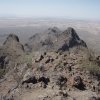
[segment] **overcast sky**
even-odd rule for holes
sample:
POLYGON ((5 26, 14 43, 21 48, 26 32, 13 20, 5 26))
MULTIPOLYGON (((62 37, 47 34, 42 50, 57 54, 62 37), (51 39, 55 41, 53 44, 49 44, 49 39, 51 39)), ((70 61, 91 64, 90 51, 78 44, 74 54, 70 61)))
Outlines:
POLYGON ((89 19, 100 20, 100 0, 0 0, 0 17, 51 17, 64 18, 62 17, 68 18, 85 19, 89 19))

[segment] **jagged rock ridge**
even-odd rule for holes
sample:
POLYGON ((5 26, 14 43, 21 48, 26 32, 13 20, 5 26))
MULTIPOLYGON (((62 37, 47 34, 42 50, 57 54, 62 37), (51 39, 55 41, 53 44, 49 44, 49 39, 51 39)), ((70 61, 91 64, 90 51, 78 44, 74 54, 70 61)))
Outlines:
MULTIPOLYGON (((0 59, 0 67, 3 69, 4 64, 9 62, 8 60, 12 61, 15 64, 11 64, 9 68, 11 68, 9 70, 0 81, 0 100, 94 100, 92 99, 99 100, 100 98, 99 96, 100 92, 100 79, 94 78, 94 77, 89 71, 84 68, 83 62, 87 61, 89 60, 87 55, 88 51, 86 44, 83 40, 81 40, 73 28, 69 28, 63 32, 58 29, 59 28, 53 27, 55 28, 50 28, 43 33, 38 33, 30 37, 30 41, 24 46, 28 49, 29 48, 31 52, 32 50, 37 52, 24 53, 24 56, 22 57, 21 52, 25 51, 24 50, 23 46, 20 42, 18 37, 17 36, 12 34, 8 36, 7 40, 4 42, 3 46, 3 50, 0 49, 0 53, 3 55, 0 59), (17 58, 20 52, 20 59, 17 58), (12 55, 12 59, 7 59, 12 55), (13 56, 17 55, 17 57, 16 58, 13 56), (63 51, 61 52, 55 52, 57 51, 63 51), (10 55, 6 57, 5 55, 10 55), (42 53, 39 51, 43 51, 42 53), (13 59, 16 59, 16 61, 14 60, 13 59), (80 48, 82 47, 83 49, 80 48)), ((98 62, 100 61, 98 57, 98 62)))
POLYGON ((46 31, 43 33, 38 33, 29 38, 28 44, 27 42, 25 46, 30 51, 34 50, 32 51, 36 50, 34 51, 45 51, 43 50, 50 51, 60 51, 58 50, 64 51, 68 50, 73 47, 81 46, 83 47, 87 47, 85 42, 79 38, 79 37, 74 29, 70 27, 66 30, 63 32, 58 29, 59 28, 53 27, 55 28, 50 28, 46 31))
POLYGON ((3 69, 7 67, 10 60, 10 63, 13 59, 13 61, 17 59, 18 57, 23 55, 24 51, 24 47, 20 42, 18 36, 13 34, 9 34, 5 41, 6 42, 4 42, 2 47, 0 47, 0 68, 3 69))
POLYGON ((10 34, 7 38, 5 42, 3 43, 3 47, 9 49, 15 50, 19 50, 24 51, 24 47, 23 46, 20 42, 18 36, 14 35, 15 34, 10 34))

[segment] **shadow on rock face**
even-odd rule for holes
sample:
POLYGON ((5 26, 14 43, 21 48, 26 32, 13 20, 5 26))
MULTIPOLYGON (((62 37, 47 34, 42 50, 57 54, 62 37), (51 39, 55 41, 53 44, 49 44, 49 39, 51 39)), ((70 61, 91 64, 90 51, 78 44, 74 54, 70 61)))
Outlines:
POLYGON ((27 83, 31 83, 36 84, 37 83, 37 79, 34 77, 30 77, 30 78, 22 82, 22 84, 27 83))
POLYGON ((47 86, 49 81, 50 83, 50 79, 49 78, 41 77, 40 77, 38 81, 40 82, 44 82, 47 86))
POLYGON ((83 82, 81 77, 80 76, 76 76, 72 78, 72 86, 80 90, 85 90, 85 86, 83 82))

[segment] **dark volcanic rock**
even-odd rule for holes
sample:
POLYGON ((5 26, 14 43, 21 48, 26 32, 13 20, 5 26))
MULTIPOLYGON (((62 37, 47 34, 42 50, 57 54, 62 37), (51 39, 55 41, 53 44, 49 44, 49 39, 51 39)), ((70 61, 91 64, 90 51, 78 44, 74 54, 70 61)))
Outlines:
POLYGON ((10 66, 11 63, 15 62, 15 61, 17 58, 18 57, 22 55, 23 53, 24 55, 24 48, 22 44, 20 42, 18 36, 14 35, 15 34, 10 34, 7 38, 3 44, 2 48, 1 46, 0 49, 0 69, 4 69, 9 66, 10 66))
POLYGON ((4 45, 8 42, 15 40, 15 41, 19 42, 19 40, 18 36, 14 35, 15 34, 10 34, 7 38, 5 42, 2 44, 4 45))
POLYGON ((59 50, 64 51, 69 50, 71 48, 79 46, 86 47, 87 47, 85 42, 79 38, 79 37, 74 29, 69 27, 68 29, 63 32, 61 32, 58 28, 54 27, 55 28, 50 28, 43 33, 38 34, 40 33, 38 33, 29 38, 28 44, 27 42, 25 46, 27 51, 28 51, 29 48, 29 51, 33 51, 31 50, 36 51, 61 51, 59 50))
POLYGON ((81 77, 79 76, 74 76, 72 79, 72 86, 73 86, 81 90, 84 90, 85 89, 85 85, 84 85, 81 77))
POLYGON ((62 76, 59 76, 56 83, 59 87, 60 86, 61 89, 66 83, 67 81, 67 78, 62 76))
POLYGON ((64 51, 75 46, 80 46, 87 47, 86 43, 82 40, 80 39, 76 32, 73 28, 69 27, 68 29, 64 31, 61 35, 63 35, 60 37, 64 37, 62 39, 62 43, 61 48, 58 49, 64 51))
POLYGON ((18 36, 14 35, 15 34, 10 34, 7 38, 5 42, 3 43, 2 50, 4 53, 4 55, 5 53, 8 57, 9 55, 13 57, 17 56, 21 56, 24 52, 24 47, 20 42, 18 36))
POLYGON ((10 52, 10 53, 14 53, 20 55, 24 52, 24 48, 22 44, 20 42, 18 36, 14 35, 15 34, 10 34, 7 38, 5 42, 3 44, 3 49, 10 52))

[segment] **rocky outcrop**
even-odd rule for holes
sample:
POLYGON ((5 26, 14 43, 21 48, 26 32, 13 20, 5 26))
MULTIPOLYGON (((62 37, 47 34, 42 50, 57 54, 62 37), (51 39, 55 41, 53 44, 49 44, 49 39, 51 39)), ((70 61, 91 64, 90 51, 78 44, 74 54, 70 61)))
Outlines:
POLYGON ((58 28, 54 27, 55 28, 50 28, 43 33, 38 34, 40 33, 38 33, 29 38, 29 42, 25 44, 26 50, 33 51, 31 50, 36 51, 65 51, 70 49, 71 48, 80 46, 83 47, 87 47, 85 42, 79 38, 79 37, 74 29, 70 27, 66 30, 63 32, 61 32, 58 28))
MULTIPOLYGON (((61 99, 68 100, 75 100, 73 99, 80 100, 90 100, 95 98, 98 100, 99 96, 96 93, 96 82, 95 84, 96 80, 95 79, 91 77, 91 75, 81 67, 78 62, 84 59, 85 59, 86 55, 84 55, 83 56, 82 51, 77 53, 72 51, 72 52, 70 51, 69 53, 63 52, 64 53, 56 52, 43 52, 45 53, 36 52, 33 58, 32 59, 32 68, 29 68, 25 73, 23 76, 21 87, 22 87, 21 90, 24 96, 25 96, 25 94, 31 98, 31 95, 33 99, 34 100, 38 100, 38 97, 40 100, 44 99, 49 100, 49 99, 54 100, 63 100, 61 99), (24 92, 24 90, 26 90, 30 92, 24 92), (32 94, 33 95, 27 93, 30 93, 31 90, 32 94)), ((97 82, 97 84, 99 84, 98 81, 97 82)), ((97 93, 99 93, 98 91, 97 93)))
POLYGON ((67 50, 71 48, 76 46, 76 47, 80 46, 85 47, 87 47, 85 42, 79 38, 78 34, 76 32, 73 28, 70 27, 62 33, 60 37, 62 42, 61 43, 61 44, 58 50, 66 51, 67 50))
POLYGON ((73 86, 81 90, 84 90, 85 88, 85 86, 81 77, 79 76, 76 76, 72 77, 71 83, 72 81, 72 86, 73 86))
POLYGON ((24 49, 23 45, 20 43, 18 36, 14 35, 15 34, 10 34, 7 38, 5 42, 3 44, 3 48, 6 50, 13 52, 13 51, 17 53, 23 53, 24 49))
POLYGON ((15 34, 10 34, 7 38, 5 42, 2 44, 4 45, 11 41, 16 40, 14 41, 19 42, 19 40, 18 36, 14 35, 15 34))
POLYGON ((7 69, 8 71, 9 69, 9 67, 11 67, 15 66, 16 60, 18 60, 18 58, 22 56, 24 53, 24 48, 22 44, 20 42, 18 36, 14 35, 15 34, 12 34, 8 35, 8 36, 2 46, 1 48, 0 46, 0 68, 1 72, 3 69, 5 73, 7 69))
MULTIPOLYGON (((99 100, 100 90, 100 84, 99 79, 96 79, 95 76, 91 76, 91 73, 84 67, 83 62, 87 63, 85 65, 87 66, 89 63, 84 62, 88 60, 87 52, 88 50, 86 44, 83 40, 80 39, 76 32, 73 28, 69 28, 63 32, 61 32, 58 28, 54 27, 55 28, 49 28, 49 29, 45 31, 44 35, 36 34, 29 39, 31 40, 27 43, 25 48, 27 48, 28 52, 32 50, 34 50, 34 52, 25 54, 21 60, 15 64, 16 63, 14 63, 14 67, 11 67, 9 72, 5 76, 5 80, 1 80, 0 83, 0 95, 2 95, 0 99, 3 100, 9 99, 14 100, 99 100), (28 49, 29 46, 29 51, 28 49)), ((17 36, 11 34, 4 43, 3 45, 3 49, 0 49, 0 67, 4 69, 3 65, 4 66, 13 60, 14 61, 13 62, 20 59, 17 58, 19 55, 22 56, 22 52, 24 52, 24 49, 17 36), (11 59, 11 55, 12 57, 14 59, 11 59)), ((100 60, 98 56, 97 61, 99 61, 100 60)))

